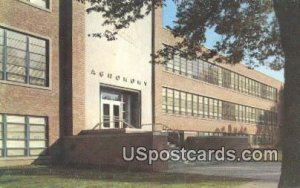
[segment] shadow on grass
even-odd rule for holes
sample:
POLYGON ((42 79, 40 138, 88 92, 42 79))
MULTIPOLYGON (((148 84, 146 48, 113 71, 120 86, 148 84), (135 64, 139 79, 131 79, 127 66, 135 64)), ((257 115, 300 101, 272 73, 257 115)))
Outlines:
POLYGON ((107 170, 92 168, 79 168, 60 166, 51 167, 45 166, 25 166, 23 167, 12 167, 0 168, 0 176, 9 177, 4 179, 0 179, 1 184, 6 184, 18 181, 18 176, 28 176, 48 178, 76 179, 89 180, 100 180, 106 182, 116 182, 120 183, 124 182, 131 183, 141 183, 164 184, 194 184, 206 182, 218 182, 222 183, 227 182, 238 182, 243 183, 251 181, 247 179, 238 178, 240 179, 224 177, 208 176, 193 174, 168 173, 162 172, 132 172, 121 170, 107 170))

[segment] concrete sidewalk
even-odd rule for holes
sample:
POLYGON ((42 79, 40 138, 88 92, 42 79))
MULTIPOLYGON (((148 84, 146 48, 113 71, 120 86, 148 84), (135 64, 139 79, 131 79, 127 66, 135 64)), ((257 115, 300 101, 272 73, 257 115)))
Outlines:
POLYGON ((259 187, 268 188, 276 188, 279 182, 280 174, 281 163, 275 162, 226 162, 222 163, 180 163, 169 165, 172 167, 167 171, 171 172, 199 174, 213 176, 217 176, 237 178, 245 178, 250 179, 250 182, 240 187, 253 188, 259 187))

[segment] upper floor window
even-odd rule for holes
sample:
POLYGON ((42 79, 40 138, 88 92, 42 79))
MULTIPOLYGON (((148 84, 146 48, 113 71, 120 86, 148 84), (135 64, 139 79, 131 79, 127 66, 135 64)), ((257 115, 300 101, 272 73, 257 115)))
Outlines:
POLYGON ((26 2, 28 2, 43 8, 49 9, 49 1, 51 0, 26 0, 26 2))
POLYGON ((180 74, 192 78, 204 81, 212 84, 217 85, 244 93, 262 98, 268 100, 277 101, 277 89, 252 79, 245 76, 224 68, 211 63, 205 61, 201 59, 195 59, 191 60, 183 56, 183 52, 176 52, 172 59, 168 61, 165 65, 165 70, 178 74, 180 74))
POLYGON ((0 27, 0 80, 4 80, 26 84, 31 85, 42 86, 46 87, 49 86, 49 82, 48 71, 49 67, 48 58, 49 54, 48 50, 49 46, 49 42, 47 40, 20 33, 6 29, 0 27))

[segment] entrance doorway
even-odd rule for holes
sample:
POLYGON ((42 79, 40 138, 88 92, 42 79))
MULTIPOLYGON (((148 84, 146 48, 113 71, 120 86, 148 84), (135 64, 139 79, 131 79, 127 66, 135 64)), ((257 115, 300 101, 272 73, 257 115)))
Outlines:
POLYGON ((110 87, 102 86, 100 89, 100 111, 101 115, 100 122, 102 129, 116 129, 129 127, 136 128, 140 128, 140 102, 139 93, 110 87))
POLYGON ((117 128, 121 128, 123 127, 122 106, 122 102, 117 101, 103 100, 102 103, 101 108, 101 112, 103 112, 102 117, 102 128, 112 128, 110 129, 117 128))

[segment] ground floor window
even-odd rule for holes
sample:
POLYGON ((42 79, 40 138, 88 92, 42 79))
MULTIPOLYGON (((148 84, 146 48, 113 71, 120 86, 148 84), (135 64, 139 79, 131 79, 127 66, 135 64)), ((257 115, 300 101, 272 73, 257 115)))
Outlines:
POLYGON ((13 157, 30 156, 34 156, 45 155, 47 146, 47 118, 43 117, 25 116, 18 115, 0 114, 0 157, 13 157))

